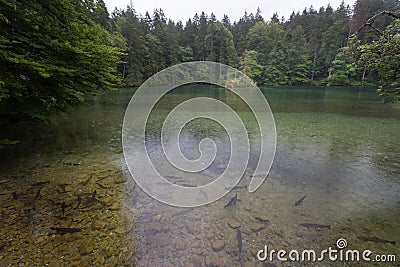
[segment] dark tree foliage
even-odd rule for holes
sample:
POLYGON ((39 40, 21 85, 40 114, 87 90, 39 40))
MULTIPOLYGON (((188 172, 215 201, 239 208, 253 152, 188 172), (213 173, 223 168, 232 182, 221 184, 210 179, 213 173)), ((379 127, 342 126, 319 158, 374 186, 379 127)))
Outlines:
POLYGON ((369 18, 382 10, 399 11, 399 0, 357 0, 353 9, 343 3, 338 7, 305 8, 302 12, 293 13, 287 21, 276 14, 266 21, 258 8, 255 14, 245 12, 243 17, 233 23, 226 14, 220 22, 213 14, 198 13, 183 23, 169 20, 161 8, 145 15, 137 14, 132 5, 123 10, 115 10, 109 14, 103 0, 0 0, 0 62, 0 119, 30 117, 44 119, 51 113, 65 110, 70 106, 81 102, 85 93, 95 93, 118 84, 121 77, 126 85, 139 85, 153 74, 176 63, 198 60, 210 60, 238 67, 260 84, 273 85, 365 85, 378 84, 385 88, 399 86, 398 62, 399 48, 398 42, 399 28, 393 17, 383 16, 376 19, 370 27, 359 31, 369 18))
MULTIPOLYGON (((351 32, 357 31, 369 18, 382 11, 387 10, 395 11, 399 6, 399 0, 358 0, 354 5, 353 9, 354 9, 352 18, 351 23, 351 32)), ((358 37, 362 44, 368 43, 376 40, 379 35, 375 30, 371 29, 366 29, 359 33, 358 37)), ((383 29, 390 24, 394 18, 381 16, 377 20, 374 24, 377 29, 383 29)))
MULTIPOLYGON (((372 30, 364 31, 357 36, 357 40, 349 41, 349 36, 372 15, 381 10, 396 10, 399 5, 399 0, 357 0, 353 8, 343 3, 335 9, 330 5, 316 9, 311 6, 298 13, 293 12, 289 19, 285 21, 276 13, 269 19, 265 20, 258 8, 255 14, 246 12, 238 21, 232 22, 226 14, 219 22, 214 14, 198 13, 184 23, 169 21, 162 10, 155 10, 151 15, 146 12, 144 16, 135 13, 133 7, 129 7, 125 10, 113 12, 113 26, 125 37, 128 46, 127 55, 123 58, 124 64, 120 69, 127 84, 139 85, 146 79, 160 70, 177 63, 198 60, 209 60, 224 63, 242 69, 259 84, 272 85, 371 85, 380 83, 379 70, 363 56, 361 45, 370 43, 371 39, 376 40, 377 32, 372 30)), ((394 20, 387 17, 376 20, 376 27, 384 29, 394 20)))
POLYGON ((196 14, 193 18, 188 20, 183 27, 182 22, 175 22, 168 20, 162 10, 155 10, 151 17, 147 12, 144 17, 137 14, 130 5, 125 12, 118 10, 113 12, 113 20, 121 34, 126 38, 128 48, 127 54, 124 58, 125 63, 122 70, 125 78, 125 82, 130 85, 139 85, 147 78, 161 70, 177 63, 198 60, 208 60, 236 66, 239 61, 234 45, 229 18, 226 16, 223 22, 219 22, 212 13, 209 17, 203 11, 200 15, 196 14))
POLYGON ((258 17, 257 15, 258 20, 256 20, 252 14, 248 15, 246 11, 244 15, 238 22, 234 22, 232 28, 232 32, 234 39, 234 43, 238 56, 242 56, 245 51, 247 48, 247 39, 248 33, 253 26, 258 22, 264 22, 264 20, 261 15, 261 12, 258 12, 258 17))
POLYGON ((102 18, 99 14, 105 11, 101 4, 91 1, 45 0, 17 0, 13 1, 1 0, 0 19, 1 26, 0 31, 0 120, 17 120, 25 118, 33 118, 46 119, 50 113, 66 110, 70 106, 81 102, 84 93, 96 93, 101 89, 105 89, 116 85, 119 81, 116 71, 121 55, 120 48, 124 47, 124 39, 118 34, 112 34, 103 27, 111 26, 107 23, 103 26, 99 24, 102 18), (98 6, 102 11, 97 11, 98 6))
POLYGON ((400 21, 400 14, 395 14, 390 12, 390 14, 397 19, 383 31, 382 30, 380 39, 371 43, 362 45, 360 48, 360 56, 361 60, 365 65, 368 68, 375 70, 379 79, 378 83, 380 87, 378 91, 386 102, 400 102, 400 21))

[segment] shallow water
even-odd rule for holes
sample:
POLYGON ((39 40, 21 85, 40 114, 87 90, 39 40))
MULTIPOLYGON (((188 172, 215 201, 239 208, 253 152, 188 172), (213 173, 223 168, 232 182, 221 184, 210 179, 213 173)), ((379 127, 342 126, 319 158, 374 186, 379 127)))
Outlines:
MULTIPOLYGON (((150 198, 131 179, 123 158, 121 142, 121 128, 125 109, 134 90, 125 89, 89 99, 89 105, 74 110, 67 114, 53 118, 48 125, 26 126, 10 129, 8 134, 22 141, 18 145, 1 150, 0 193, 2 216, 0 232, 0 244, 6 244, 0 251, 0 265, 48 266, 117 266, 262 266, 255 256, 266 244, 269 249, 291 251, 313 249, 318 252, 330 247, 336 248, 336 241, 341 238, 347 239, 348 249, 371 250, 374 254, 394 254, 400 262, 400 149, 398 142, 400 135, 400 106, 393 104, 382 104, 374 90, 351 88, 307 88, 262 88, 274 113, 277 131, 277 150, 273 166, 266 182, 254 193, 249 194, 245 188, 237 189, 215 203, 193 209, 171 207, 150 198), (81 228, 81 232, 60 235, 50 227, 66 227, 81 228), (359 236, 375 237, 396 242, 396 244, 359 240, 359 236), (330 225, 330 229, 305 228, 302 223, 330 225), (223 208, 237 192, 238 200, 235 206, 223 208), (242 248, 240 252, 237 236, 237 229, 241 230, 242 248), (305 195, 302 205, 294 204, 305 195), (78 196, 83 200, 78 207, 78 196)), ((245 105, 223 90, 209 86, 190 86, 176 89, 159 103, 150 118, 146 136, 150 157, 164 170, 167 162, 160 154, 159 133, 161 123, 172 107, 191 97, 206 96, 215 97, 229 104, 246 121, 253 150, 249 165, 240 185, 248 185, 257 157, 257 130, 254 118, 245 105)), ((212 137, 218 145, 219 151, 216 163, 199 176, 179 173, 172 168, 165 175, 177 183, 207 183, 221 174, 229 157, 229 145, 226 134, 221 127, 207 120, 194 120, 183 130, 182 146, 188 158, 196 158, 198 154, 197 145, 202 138, 212 137)), ((329 262, 281 262, 276 259, 271 263, 267 261, 264 266, 377 266, 377 262, 329 262)), ((379 263, 390 266, 394 263, 379 263)))

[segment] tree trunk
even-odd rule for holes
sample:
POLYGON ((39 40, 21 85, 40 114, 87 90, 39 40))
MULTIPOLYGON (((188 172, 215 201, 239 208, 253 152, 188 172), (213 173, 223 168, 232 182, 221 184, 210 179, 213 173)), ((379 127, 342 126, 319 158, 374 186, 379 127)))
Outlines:
POLYGON ((367 66, 365 64, 363 72, 362 81, 361 85, 364 86, 364 82, 366 75, 367 66))

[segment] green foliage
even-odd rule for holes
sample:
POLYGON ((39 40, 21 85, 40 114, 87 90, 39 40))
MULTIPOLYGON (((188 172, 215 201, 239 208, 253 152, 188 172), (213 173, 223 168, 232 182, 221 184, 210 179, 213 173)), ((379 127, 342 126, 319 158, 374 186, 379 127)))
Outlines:
MULTIPOLYGON (((248 37, 248 47, 254 51, 251 55, 253 58, 256 57, 256 65, 255 73, 250 75, 259 83, 269 85, 295 85, 306 84, 309 80, 308 76, 310 72, 311 62, 308 54, 306 40, 302 26, 298 26, 285 32, 283 26, 278 23, 268 23, 258 22, 250 31, 248 37), (262 69, 262 75, 257 74, 262 69)), ((245 54, 242 61, 249 62, 249 55, 245 54)))
POLYGON ((186 62, 190 62, 194 60, 194 54, 193 49, 189 46, 185 47, 179 46, 178 51, 178 62, 182 63, 186 62))
POLYGON ((149 33, 145 36, 146 54, 145 62, 148 67, 150 71, 150 74, 153 75, 163 68, 165 68, 165 58, 163 58, 162 49, 162 45, 158 37, 151 33, 149 33))
POLYGON ((279 49, 278 49, 271 51, 268 56, 269 56, 268 62, 265 66, 263 77, 263 84, 272 86, 275 85, 283 85, 287 84, 288 80, 287 71, 286 73, 287 66, 285 63, 285 55, 283 51, 279 49))
MULTIPOLYGON (((352 18, 351 28, 351 32, 354 32, 360 29, 360 28, 369 18, 378 13, 385 10, 394 11, 398 10, 400 4, 398 0, 357 0, 354 5, 354 10, 352 18)), ((363 31, 359 32, 358 37, 362 44, 370 43, 380 37, 378 32, 377 32, 371 28, 365 28, 363 31)), ((393 20, 393 18, 385 16, 381 16, 374 22, 374 26, 379 29, 383 29, 390 24, 393 20)))
POLYGON ((248 40, 247 48, 250 50, 256 50, 260 55, 259 62, 267 62, 269 58, 269 54, 276 50, 282 48, 283 39, 284 33, 283 27, 279 24, 275 23, 271 24, 263 22, 258 22, 254 27, 250 29, 247 40, 248 40))
POLYGON ((292 30, 289 30, 285 39, 286 39, 286 59, 287 69, 286 74, 288 78, 286 83, 290 85, 301 85, 309 83, 309 75, 311 68, 311 61, 307 52, 307 44, 304 31, 302 26, 298 26, 292 30))
POLYGON ((28 117, 46 119, 50 113, 66 110, 70 106, 82 102, 84 93, 96 93, 100 89, 106 89, 118 84, 119 80, 115 73, 121 56, 120 47, 124 42, 119 35, 110 33, 87 16, 88 11, 83 3, 64 0, 22 0, 10 2, 2 0, 2 15, 5 19, 1 22, 0 41, 0 119, 10 118, 17 119, 28 117))
POLYGON ((240 62, 240 70, 247 75, 247 76, 256 81, 260 81, 262 75, 264 71, 264 67, 257 63, 257 58, 259 58, 258 52, 253 50, 246 50, 243 55, 240 62))
POLYGON ((269 85, 282 84, 286 81, 287 77, 285 74, 285 56, 283 52, 283 48, 284 40, 283 41, 284 34, 283 27, 277 23, 270 23, 258 22, 254 27, 250 29, 248 37, 248 48, 257 52, 257 63, 262 66, 263 72, 257 83, 269 85))
POLYGON ((27 117, 45 119, 52 113, 66 110, 71 106, 81 103, 87 93, 95 94, 119 84, 122 79, 127 85, 139 85, 153 74, 176 63, 197 60, 210 60, 238 67, 259 84, 274 85, 296 85, 313 84, 350 85, 379 84, 386 99, 398 100, 400 64, 399 23, 388 17, 377 19, 373 24, 384 32, 383 37, 375 31, 368 29, 361 31, 353 41, 349 41, 348 36, 358 29, 371 16, 382 10, 400 10, 399 0, 356 0, 353 15, 349 6, 342 4, 335 10, 330 6, 317 10, 310 8, 292 15, 286 22, 276 14, 268 21, 264 20, 259 9, 255 15, 246 13, 238 22, 232 23, 226 15, 220 23, 214 15, 196 14, 183 25, 167 19, 161 8, 143 16, 137 14, 131 5, 125 10, 114 10, 110 17, 103 0, 0 0, 0 120, 16 120, 27 117))
POLYGON ((400 21, 395 21, 385 29, 383 36, 377 41, 367 44, 361 46, 361 59, 367 64, 368 68, 376 70, 379 78, 380 93, 384 98, 385 101, 399 101, 400 91, 400 21))
POLYGON ((238 22, 234 22, 231 28, 232 33, 234 38, 234 42, 237 53, 241 57, 245 51, 249 49, 250 48, 246 45, 248 44, 247 37, 250 30, 257 22, 264 22, 260 9, 258 9, 256 15, 250 14, 248 15, 246 11, 244 15, 238 22))
POLYGON ((325 10, 325 14, 327 22, 326 27, 322 33, 323 41, 321 45, 320 56, 320 62, 323 76, 327 74, 330 76, 331 68, 333 67, 334 61, 336 57, 343 47, 346 46, 349 29, 350 19, 350 12, 349 7, 347 7, 342 4, 336 11, 330 10, 329 7, 325 10))
POLYGON ((145 45, 145 33, 142 32, 142 26, 132 7, 128 7, 126 11, 121 12, 117 14, 118 11, 114 11, 112 15, 114 19, 113 20, 117 30, 123 37, 126 41, 126 54, 123 58, 124 63, 120 70, 123 75, 124 81, 128 84, 134 84, 139 83, 144 80, 145 71, 149 71, 143 69, 143 60, 148 52, 145 45))
POLYGON ((329 70, 330 74, 328 77, 328 85, 335 86, 347 86, 355 84, 356 74, 355 60, 353 58, 349 47, 344 47, 337 55, 335 59, 332 63, 332 67, 329 70))
POLYGON ((221 63, 229 65, 236 65, 238 60, 234 46, 232 33, 220 22, 213 22, 208 25, 207 34, 205 38, 206 47, 207 55, 207 60, 221 63))
POLYGON ((21 141, 12 140, 4 139, 0 139, 0 149, 6 146, 9 146, 18 144, 21 141))

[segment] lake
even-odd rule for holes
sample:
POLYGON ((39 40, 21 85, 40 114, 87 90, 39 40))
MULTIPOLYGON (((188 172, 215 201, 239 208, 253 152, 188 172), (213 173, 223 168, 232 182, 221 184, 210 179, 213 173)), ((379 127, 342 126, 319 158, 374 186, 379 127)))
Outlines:
MULTIPOLYGON (((266 246, 271 250, 292 251, 316 250, 318 257, 323 249, 338 249, 337 240, 345 238, 347 246, 341 250, 371 250, 373 260, 376 255, 396 255, 400 260, 400 104, 383 104, 374 89, 334 87, 261 88, 272 109, 276 125, 277 145, 275 159, 267 179, 255 193, 249 193, 247 188, 257 160, 257 124, 248 107, 231 93, 223 89, 207 85, 191 85, 174 89, 157 104, 149 119, 146 130, 146 142, 149 154, 158 169, 170 170, 164 174, 172 182, 179 184, 201 185, 210 182, 221 174, 229 160, 230 146, 226 133, 220 125, 205 119, 192 120, 181 132, 184 155, 193 160, 199 156, 198 145, 203 138, 211 137, 219 148, 215 163, 200 175, 181 173, 167 166, 160 142, 160 131, 163 121, 174 106, 193 97, 214 97, 230 105, 245 122, 253 150, 246 171, 237 188, 218 201, 198 208, 178 208, 161 203, 148 196, 132 179, 125 163, 121 141, 121 131, 125 110, 136 89, 123 89, 88 99, 88 104, 52 118, 48 124, 20 125, 1 131, 3 135, 12 136, 21 143, 1 149, 0 192, 2 216, 0 232, 0 261, 2 266, 63 266, 289 266, 359 266, 355 262, 329 261, 327 255, 323 262, 313 261, 284 262, 278 260, 276 253, 272 262, 268 260, 262 264, 257 260, 257 253, 266 246), (236 205, 226 205, 237 193, 236 205)), ((361 266, 376 266, 376 262, 364 262, 361 266)))

